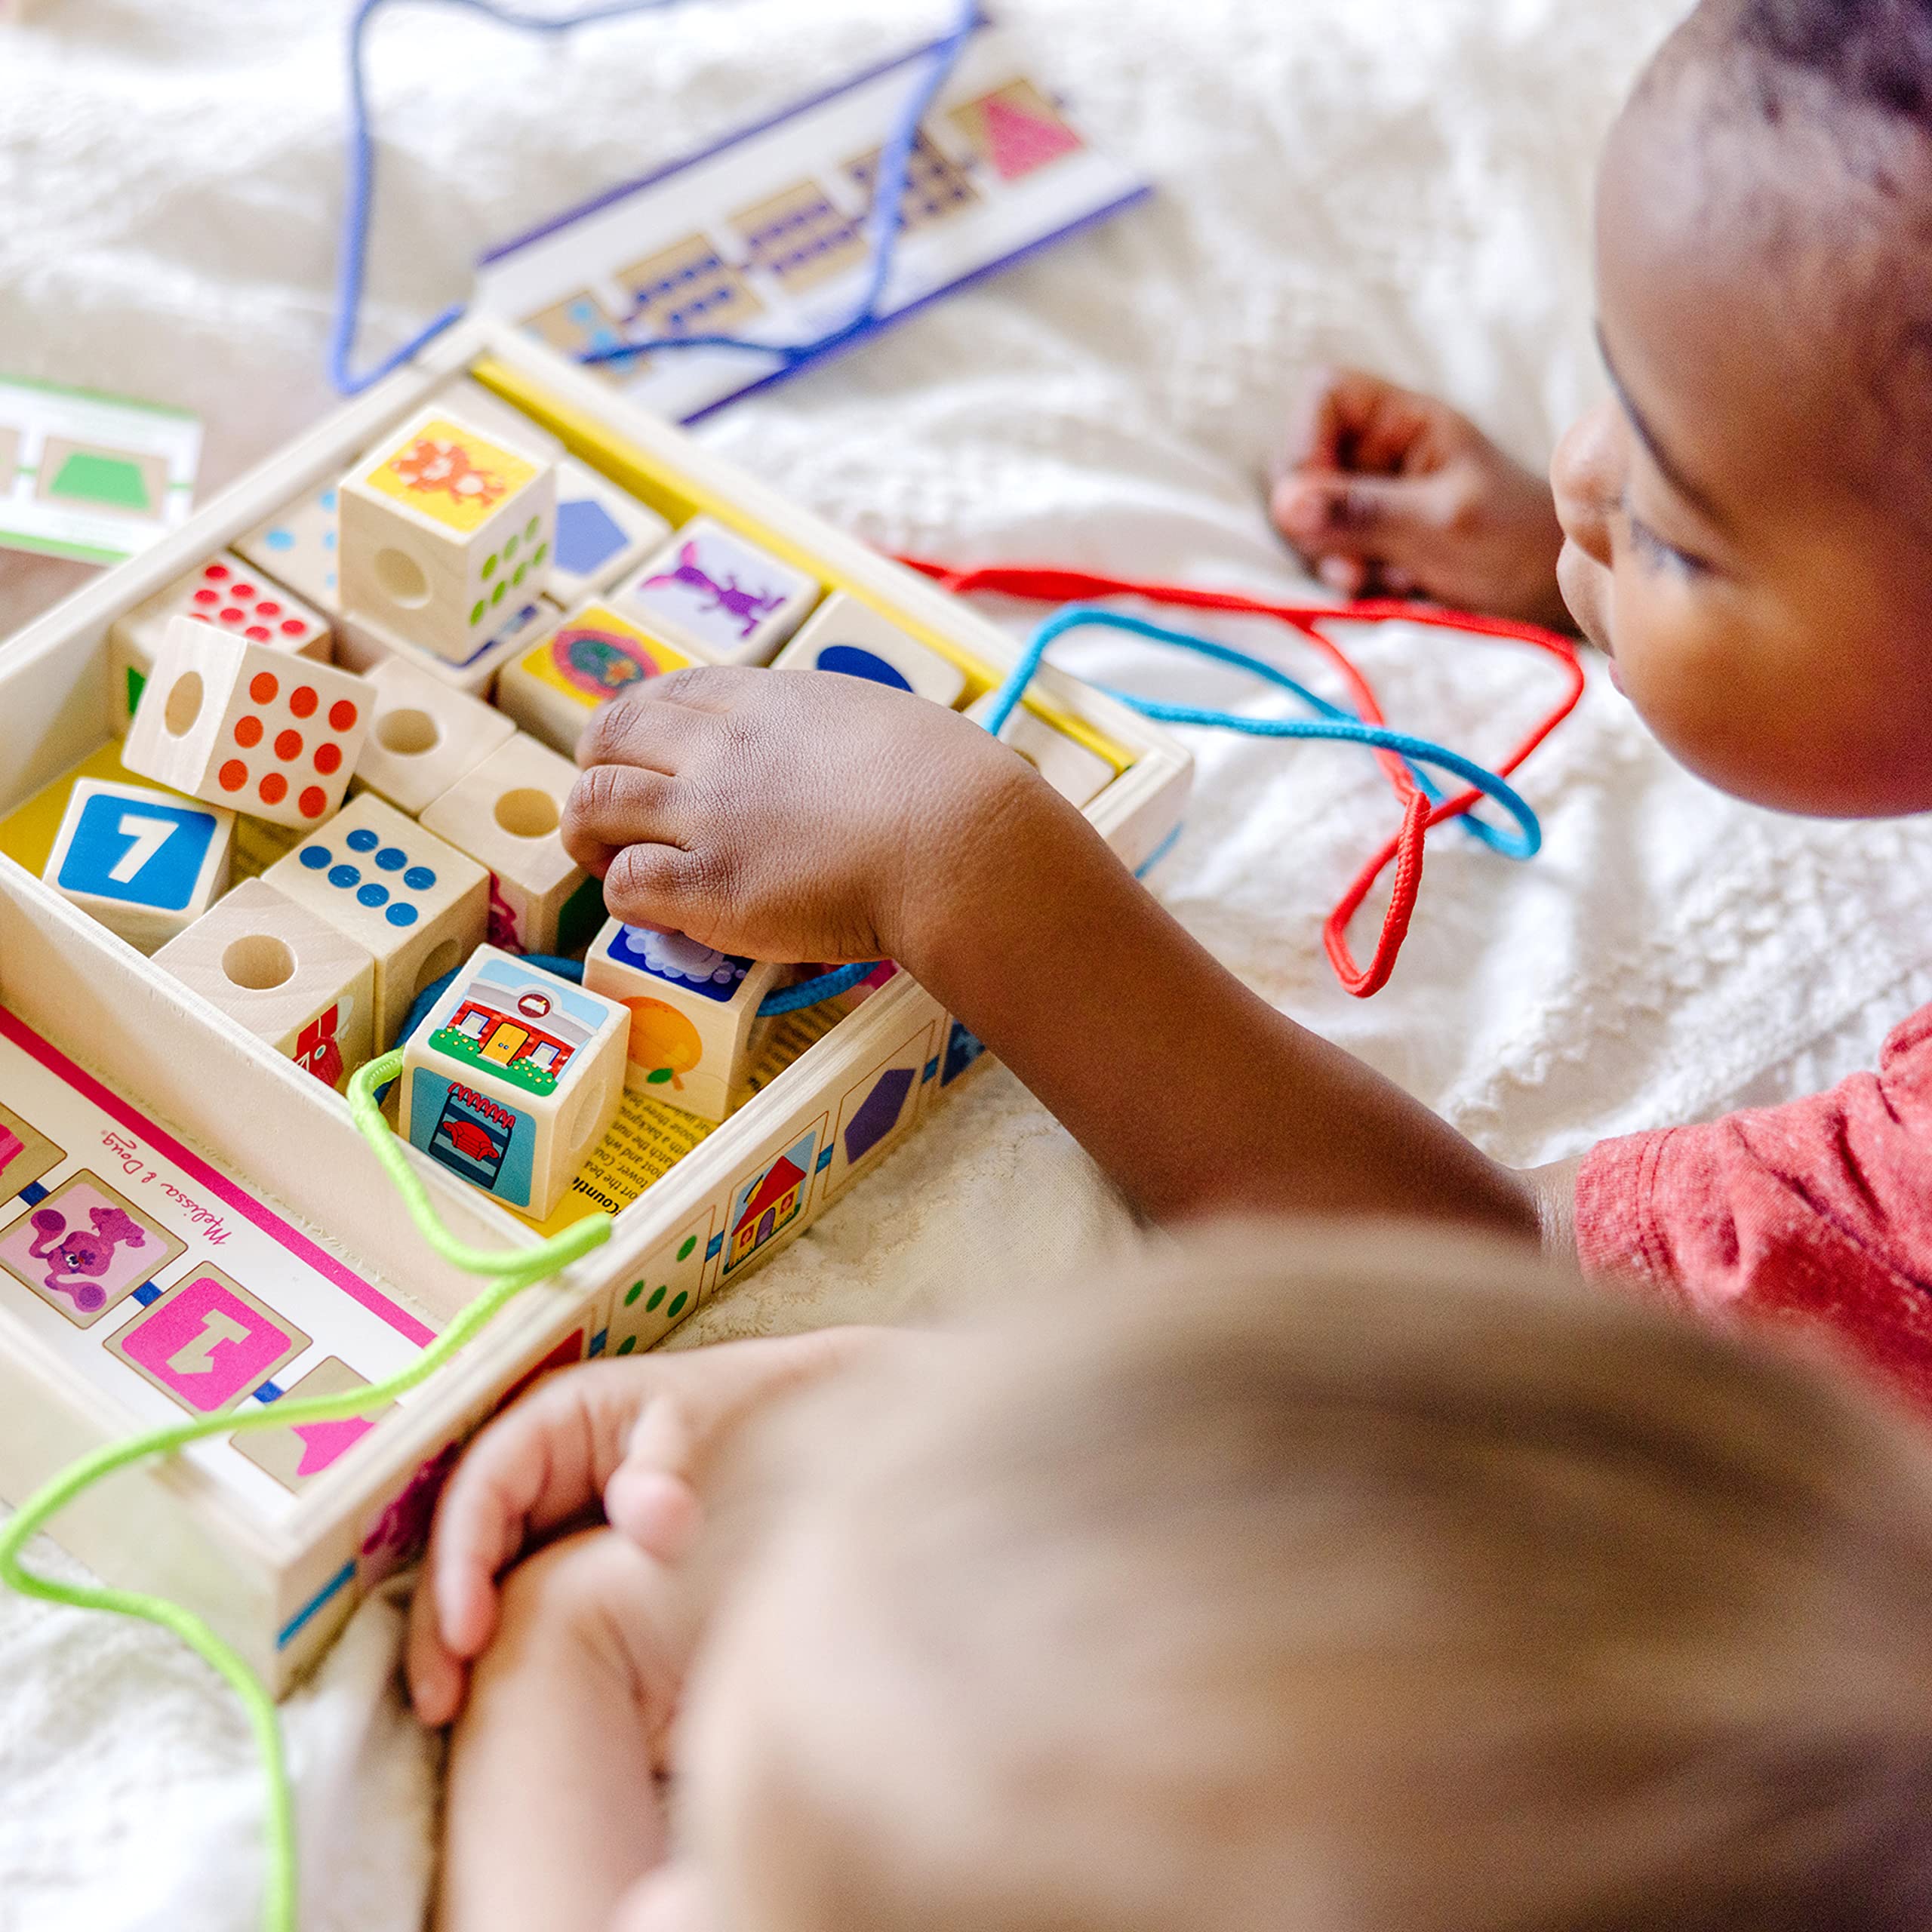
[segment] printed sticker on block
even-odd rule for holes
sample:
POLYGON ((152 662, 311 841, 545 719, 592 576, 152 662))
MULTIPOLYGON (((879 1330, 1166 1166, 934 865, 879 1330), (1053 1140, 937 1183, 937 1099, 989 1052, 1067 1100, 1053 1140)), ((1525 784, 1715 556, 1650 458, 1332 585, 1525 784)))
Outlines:
POLYGON ((958 666, 857 599, 841 592, 829 598, 774 663, 774 669, 815 670, 840 674, 920 696, 950 709, 957 704, 966 691, 967 675, 958 666))
POLYGON ((734 1187, 724 1231, 723 1272, 728 1276, 760 1257, 803 1215, 818 1164, 826 1121, 823 1116, 817 1124, 734 1187))
POLYGON ((141 951, 152 953, 198 919, 228 888, 235 822, 234 813, 151 789, 103 780, 82 780, 72 789, 44 877, 57 891, 141 951))
POLYGON ((653 678, 703 660, 694 650, 675 648, 608 605, 592 599, 568 614, 549 638, 508 664, 500 675, 497 701, 501 709, 527 731, 565 758, 574 758, 584 730, 601 705, 633 694, 653 678))
POLYGON ((620 1358, 651 1347, 703 1304, 715 1220, 715 1209, 708 1207, 693 1222, 652 1252, 616 1292, 604 1353, 620 1358))
POLYGON ((615 603, 672 640, 721 663, 764 665, 797 629, 819 597, 820 585, 711 519, 701 517, 684 527, 664 549, 612 594, 615 603))
POLYGON ((555 536, 557 472, 555 463, 433 406, 420 414, 374 458, 365 458, 341 484, 341 578, 345 612, 371 619, 412 645, 453 663, 466 662, 497 632, 510 614, 541 592, 548 580, 555 536))
POLYGON ((407 1045, 398 1129, 406 1139, 462 1179, 539 1220, 554 1211, 582 1163, 609 1130, 623 1099, 628 1018, 622 1008, 491 947, 478 952, 407 1045))

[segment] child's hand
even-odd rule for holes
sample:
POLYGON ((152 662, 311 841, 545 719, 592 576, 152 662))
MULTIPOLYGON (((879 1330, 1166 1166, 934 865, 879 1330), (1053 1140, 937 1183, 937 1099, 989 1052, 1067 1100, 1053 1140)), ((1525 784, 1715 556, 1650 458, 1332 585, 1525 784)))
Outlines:
POLYGON ((482 1431, 461 1459, 441 1498, 411 1616, 405 1662, 413 1703, 423 1723, 451 1722, 463 1704, 469 1666, 490 1647, 498 1629, 500 1577, 526 1552, 567 1526, 605 1516, 624 1537, 660 1561, 674 1561, 688 1544, 701 1520, 695 1484, 704 1464, 735 1426, 783 1393, 831 1371, 879 1342, 876 1331, 852 1329, 596 1364, 550 1376, 482 1431))
POLYGON ((984 851, 1017 800, 1040 792, 1059 802, 1024 761, 971 721, 912 695, 838 674, 709 668, 671 673, 597 714, 578 751, 584 771, 563 815, 563 839, 574 858, 604 881, 608 909, 627 924, 679 931, 728 953, 783 962, 903 958, 921 893, 952 875, 962 854, 984 851))
POLYGON ((1548 481, 1518 464, 1449 405, 1358 371, 1321 371, 1309 381, 1294 412, 1281 471, 1273 488, 1271 509, 1276 526, 1327 584, 1346 595, 1418 595, 1453 606, 1572 629, 1555 578, 1556 562, 1564 541, 1548 481))

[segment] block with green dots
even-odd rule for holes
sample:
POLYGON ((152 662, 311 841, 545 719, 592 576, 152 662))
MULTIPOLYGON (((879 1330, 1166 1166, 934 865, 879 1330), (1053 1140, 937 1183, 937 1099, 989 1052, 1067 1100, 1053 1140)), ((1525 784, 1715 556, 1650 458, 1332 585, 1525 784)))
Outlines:
POLYGON ((712 1211, 707 1212, 655 1250, 639 1268, 620 1281, 615 1292, 605 1349, 606 1356, 627 1355, 651 1347, 674 1327, 692 1314, 703 1300, 707 1276, 715 1260, 709 1253, 714 1225, 712 1211))
POLYGON ((395 436, 361 460, 340 485, 340 585, 346 619, 361 619, 452 665, 469 662, 520 609, 532 605, 549 581, 557 536, 558 465, 540 448, 521 445, 500 426, 484 429, 440 403, 420 411, 395 436))

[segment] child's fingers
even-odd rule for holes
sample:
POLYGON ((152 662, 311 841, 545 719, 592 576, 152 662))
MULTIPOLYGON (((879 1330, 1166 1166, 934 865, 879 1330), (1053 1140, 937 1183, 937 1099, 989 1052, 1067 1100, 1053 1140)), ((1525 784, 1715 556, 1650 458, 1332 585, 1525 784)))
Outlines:
POLYGON ((531 1540, 595 1508, 607 1478, 621 1459, 624 1436, 636 1406, 634 1395, 621 1395, 594 1368, 552 1377, 485 1429, 460 1461, 438 1504, 423 1576, 441 1640, 457 1659, 472 1659, 488 1646, 497 1625, 498 1574, 531 1540))
POLYGON ((441 1642, 432 1592, 426 1586, 426 1571, 411 1600, 404 1646, 404 1669, 411 1705, 419 1721, 426 1726, 438 1727, 453 1723, 460 1715, 467 1694, 468 1668, 441 1642))
POLYGON ((692 1548, 703 1526, 703 1511, 691 1483, 674 1474, 626 1462, 613 1476, 605 1490, 605 1512, 611 1525, 636 1546, 663 1563, 675 1564, 692 1548))
POLYGON ((1454 512, 1451 486, 1439 475, 1420 481, 1380 477, 1305 475, 1284 479, 1275 489, 1272 501, 1272 515, 1282 534, 1312 562, 1340 557, 1393 567, 1411 574, 1438 555, 1454 512))
POLYGON ((612 859, 629 844, 663 841, 678 820, 676 781, 657 771, 632 764, 607 763, 592 766, 580 776, 565 807, 560 829, 565 847, 574 861, 600 878, 608 872, 612 859))

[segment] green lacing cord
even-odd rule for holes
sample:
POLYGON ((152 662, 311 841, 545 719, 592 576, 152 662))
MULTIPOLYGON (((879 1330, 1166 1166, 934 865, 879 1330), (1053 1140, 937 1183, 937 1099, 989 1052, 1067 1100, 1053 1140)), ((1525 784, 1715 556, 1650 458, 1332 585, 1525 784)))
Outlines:
POLYGON ((198 1616, 168 1600, 143 1593, 69 1584, 21 1567, 25 1545, 78 1495, 114 1472, 213 1436, 348 1420, 394 1401, 439 1370, 512 1299, 568 1266, 611 1238, 613 1220, 599 1214, 535 1247, 506 1251, 465 1247, 444 1226, 375 1100, 374 1089, 401 1072, 404 1055, 397 1051, 364 1066, 351 1082, 348 1097, 352 1117, 399 1191, 426 1242, 458 1270, 496 1278, 406 1370, 370 1388, 294 1403, 284 1399, 244 1415, 229 1414, 153 1430, 92 1452, 42 1486, 0 1531, 0 1580, 20 1594, 51 1602, 138 1618, 171 1632, 226 1680, 242 1704, 257 1740, 267 1783, 267 1881, 262 1921, 266 1932, 294 1932, 297 1924, 297 1859, 293 1796, 274 1700, 244 1660, 198 1616))

